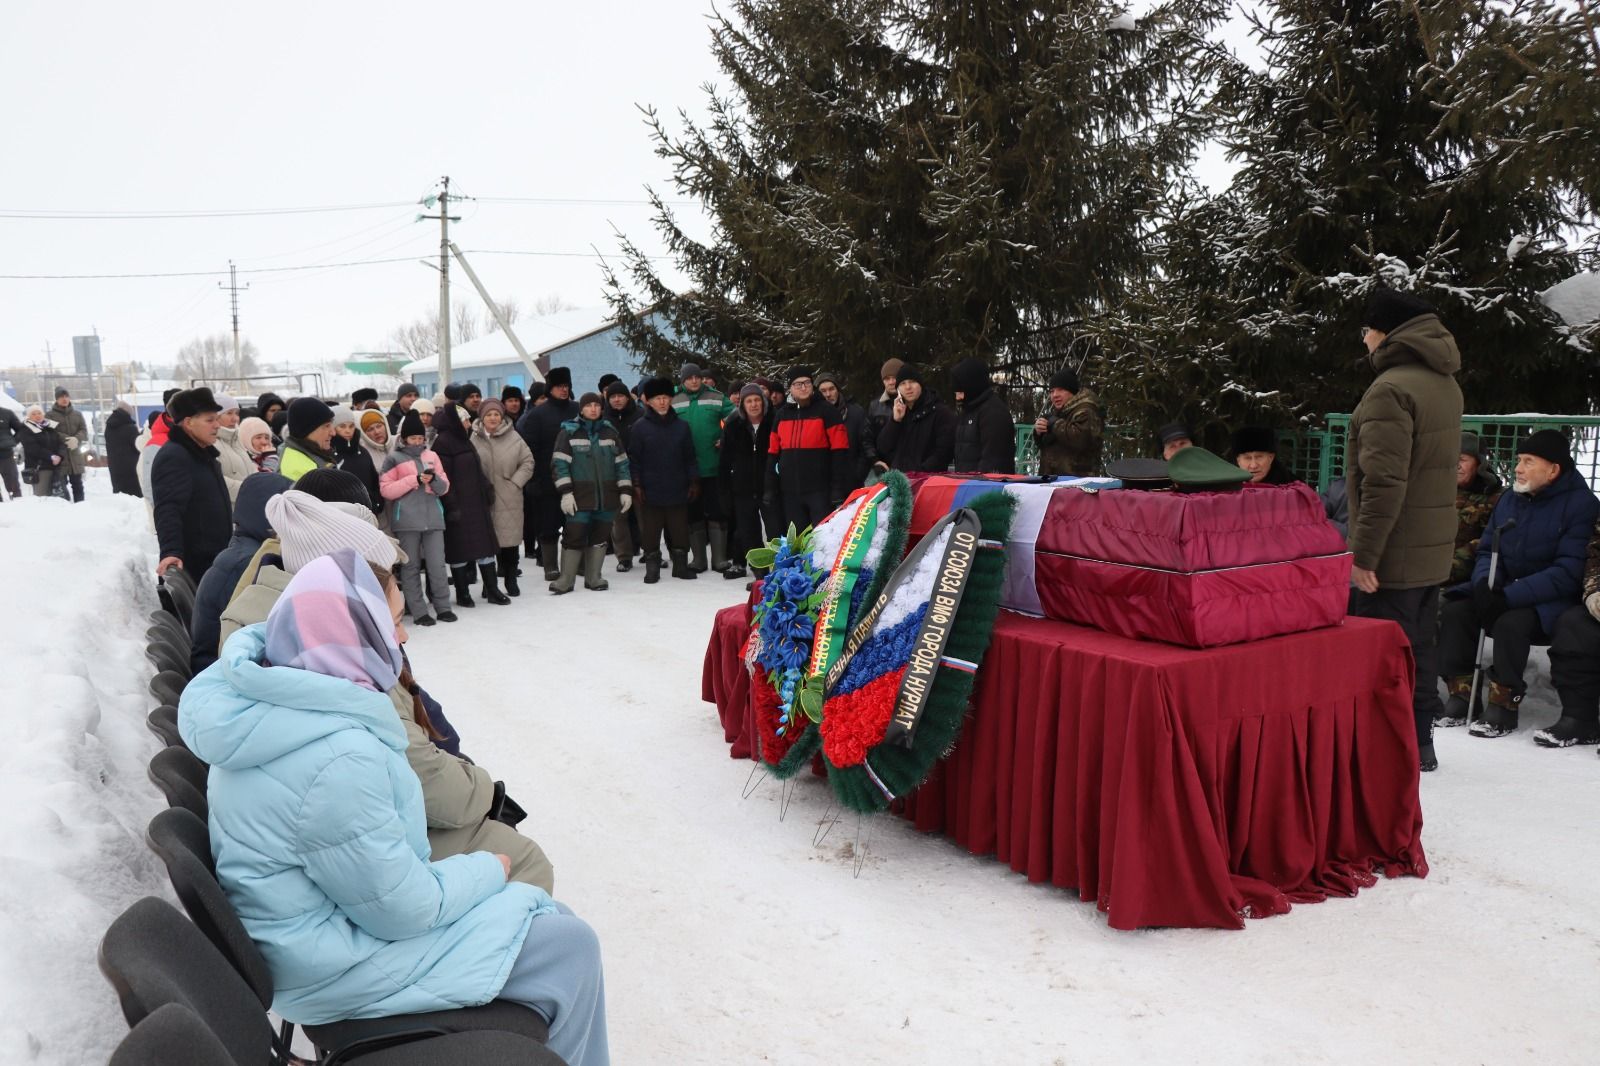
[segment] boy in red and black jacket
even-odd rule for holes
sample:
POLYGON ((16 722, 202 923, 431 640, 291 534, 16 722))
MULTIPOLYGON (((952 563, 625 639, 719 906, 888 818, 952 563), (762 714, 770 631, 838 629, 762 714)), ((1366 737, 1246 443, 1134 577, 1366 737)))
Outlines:
POLYGON ((811 370, 795 367, 788 373, 789 401, 777 410, 769 441, 766 487, 767 500, 781 505, 785 521, 802 530, 821 521, 846 498, 851 467, 848 434, 841 411, 816 397, 811 370))

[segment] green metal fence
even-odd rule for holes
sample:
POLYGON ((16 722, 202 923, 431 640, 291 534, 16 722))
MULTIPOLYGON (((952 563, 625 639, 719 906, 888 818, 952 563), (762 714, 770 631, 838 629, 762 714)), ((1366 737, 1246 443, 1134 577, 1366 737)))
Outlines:
MULTIPOLYGON (((1484 462, 1508 485, 1516 463, 1515 443, 1538 429, 1558 429, 1570 440, 1580 474, 1600 493, 1600 417, 1587 416, 1527 414, 1523 415, 1465 415, 1461 429, 1479 434, 1484 462)), ((1350 413, 1326 415, 1327 429, 1279 433, 1280 456, 1300 478, 1324 492, 1331 481, 1344 476, 1350 413)), ((1117 426, 1105 427, 1105 461, 1153 454, 1153 448, 1142 434, 1117 426)), ((1017 471, 1029 474, 1037 473, 1038 459, 1031 422, 1015 425, 1017 471)))

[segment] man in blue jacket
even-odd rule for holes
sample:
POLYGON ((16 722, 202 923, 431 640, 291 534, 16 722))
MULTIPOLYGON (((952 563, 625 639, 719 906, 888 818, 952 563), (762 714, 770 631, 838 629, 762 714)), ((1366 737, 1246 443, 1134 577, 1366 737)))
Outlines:
POLYGON ((1565 436, 1554 430, 1539 430, 1519 443, 1513 491, 1501 495, 1478 547, 1471 581, 1452 587, 1440 621, 1440 669, 1451 695, 1439 725, 1459 725, 1465 723, 1479 630, 1485 628, 1495 644, 1483 716, 1473 723, 1472 735, 1493 738, 1515 732, 1525 687, 1523 676, 1532 644, 1549 645, 1558 616, 1580 602, 1588 542, 1600 511, 1600 502, 1577 471, 1565 436), (1499 567, 1492 587, 1488 578, 1495 531, 1501 529, 1499 567))

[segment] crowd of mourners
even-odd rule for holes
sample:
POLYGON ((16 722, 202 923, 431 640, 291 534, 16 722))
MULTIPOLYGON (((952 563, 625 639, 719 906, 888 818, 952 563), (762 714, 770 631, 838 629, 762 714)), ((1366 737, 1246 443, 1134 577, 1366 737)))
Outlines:
MULTIPOLYGON (((159 544, 158 575, 179 567, 199 584, 192 628, 195 678, 179 710, 185 742, 214 768, 209 787, 218 874, 277 972, 288 1006, 313 1016, 410 1009, 396 1004, 520 997, 551 1020, 552 1046, 574 1064, 607 1058, 598 941, 583 922, 552 898, 554 870, 538 844, 514 829, 524 815, 487 768, 467 758, 441 706, 422 688, 405 655, 406 627, 458 621, 457 610, 520 596, 522 565, 541 568, 551 594, 606 590, 605 558, 622 574, 642 564, 644 584, 711 573, 746 578, 745 553, 790 526, 809 527, 884 472, 1014 474, 1017 428, 984 363, 969 358, 949 372, 950 405, 917 365, 893 358, 881 365, 882 392, 864 407, 849 400, 835 374, 799 367, 722 392, 713 371, 693 363, 630 387, 610 374, 576 397, 568 370, 554 367, 540 384, 486 398, 475 384, 451 384, 433 401, 407 383, 387 405, 369 388, 342 403, 264 393, 249 407, 205 387, 172 391, 141 434, 125 409, 106 425, 113 489, 146 498, 159 544), (420 957, 412 940, 420 929, 435 940, 420 957)), ((1562 716, 1534 738, 1550 748, 1600 742, 1600 501, 1579 471, 1566 436, 1548 428, 1517 442, 1511 485, 1500 482, 1477 436, 1462 432, 1459 347, 1433 308, 1412 295, 1381 288, 1367 302, 1361 334, 1376 378, 1352 413, 1345 474, 1322 499, 1353 554, 1351 613, 1397 621, 1410 641, 1418 670, 1414 706, 1421 769, 1437 768, 1432 729, 1470 724, 1473 736, 1497 738, 1516 732, 1531 647, 1547 644, 1562 716), (1494 648, 1474 692, 1484 636, 1494 648)), ((1130 475, 1104 463, 1103 418, 1096 394, 1066 368, 1049 380, 1047 408, 1030 426, 1042 476, 1130 475)), ((84 421, 62 389, 51 408, 0 414, 0 460, 20 443, 33 491, 82 500, 84 421)), ((1150 442, 1171 472, 1199 468, 1216 487, 1296 482, 1271 428, 1245 427, 1232 434, 1231 464, 1197 447, 1192 432, 1174 422, 1150 442)), ((0 463, 8 492, 19 493, 15 467, 0 463)))

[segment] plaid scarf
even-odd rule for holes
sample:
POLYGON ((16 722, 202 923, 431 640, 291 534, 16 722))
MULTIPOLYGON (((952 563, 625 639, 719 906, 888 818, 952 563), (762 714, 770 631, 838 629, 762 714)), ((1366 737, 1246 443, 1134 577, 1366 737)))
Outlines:
POLYGON ((367 563, 351 548, 343 548, 309 562, 292 578, 266 620, 266 660, 269 665, 293 668, 347 680, 369 690, 385 692, 396 683, 403 663, 387 599, 367 563))

